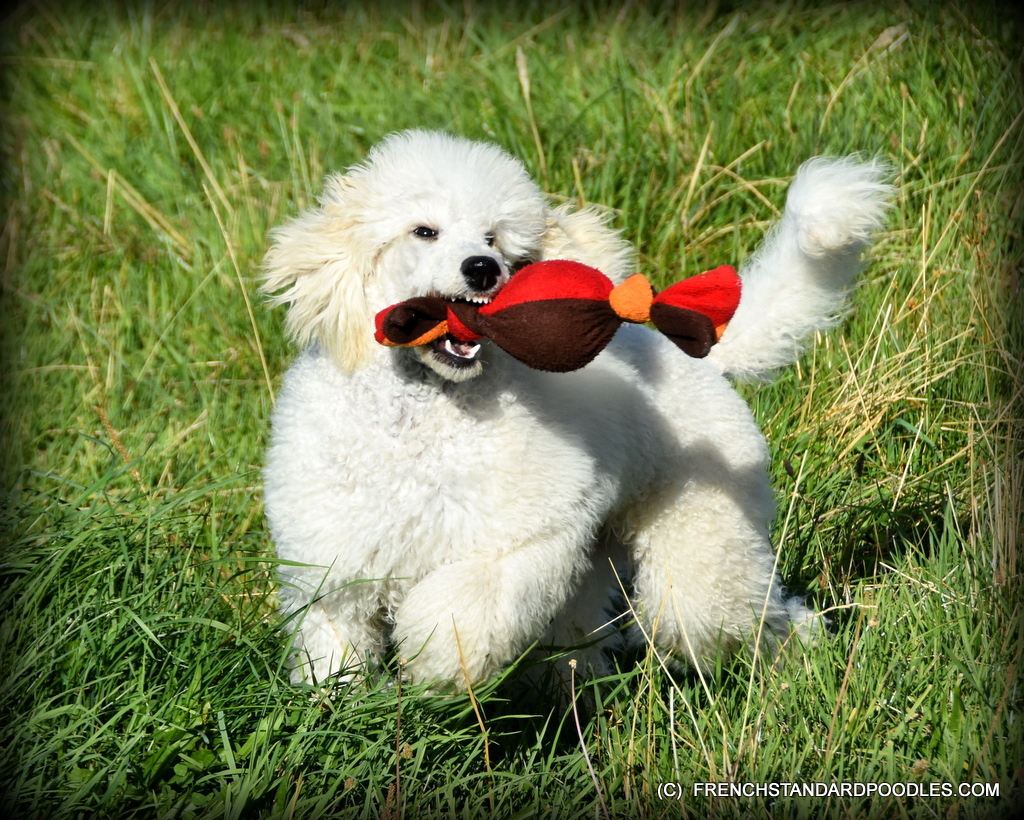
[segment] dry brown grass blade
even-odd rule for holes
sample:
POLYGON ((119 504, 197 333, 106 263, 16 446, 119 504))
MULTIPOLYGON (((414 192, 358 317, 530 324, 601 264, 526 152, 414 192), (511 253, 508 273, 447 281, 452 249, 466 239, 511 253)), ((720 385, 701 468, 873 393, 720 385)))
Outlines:
POLYGON ((184 120, 173 96, 154 58, 150 57, 149 64, 159 86, 164 99, 201 167, 210 185, 213 189, 222 205, 229 214, 233 215, 233 209, 211 168, 184 120))
POLYGON ((517 47, 516 54, 516 64, 519 82, 526 107, 532 134, 538 154, 538 159, 545 188, 551 188, 544 147, 537 124, 532 105, 531 88, 528 65, 525 55, 521 47, 517 47))
MULTIPOLYGON (((235 274, 237 282, 242 294, 253 335, 256 351, 260 359, 265 382, 272 402, 274 401, 275 392, 258 325, 249 295, 241 273, 234 242, 229 234, 218 210, 211 198, 210 203, 221 234, 226 246, 235 274)), ((204 185, 204 189, 209 199, 209 193, 204 185)))
POLYGON ((112 425, 104 409, 97 404, 93 409, 98 415, 114 446, 130 473, 145 494, 146 488, 142 480, 141 475, 137 469, 131 465, 131 459, 119 435, 112 425))
POLYGON ((155 208, 116 170, 102 166, 75 137, 65 132, 63 136, 99 173, 108 179, 108 185, 118 190, 129 206, 141 216, 153 230, 161 234, 171 242, 186 260, 191 258, 192 252, 191 246, 185 237, 173 227, 168 218, 155 208))

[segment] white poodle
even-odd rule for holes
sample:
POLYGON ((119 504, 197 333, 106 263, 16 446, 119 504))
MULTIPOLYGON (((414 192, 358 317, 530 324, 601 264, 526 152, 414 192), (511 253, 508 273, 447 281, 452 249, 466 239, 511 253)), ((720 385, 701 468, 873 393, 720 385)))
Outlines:
POLYGON ((770 653, 794 631, 809 632, 814 616, 800 601, 784 596, 768 531, 774 510, 763 434, 726 376, 761 379, 796 359, 809 336, 834 322, 890 195, 881 166, 849 159, 809 161, 791 186, 784 216, 745 268, 739 309, 707 359, 692 359, 654 330, 625 325, 598 359, 575 373, 555 374, 531 370, 488 342, 476 346, 445 338, 414 348, 379 347, 374 340, 375 312, 409 297, 428 295, 489 301, 527 261, 565 259, 586 263, 619 282, 631 272, 632 250, 594 211, 552 207, 518 161, 495 146, 419 130, 389 136, 345 175, 330 176, 320 204, 276 231, 266 261, 265 290, 289 307, 286 326, 305 350, 287 374, 276 408, 265 474, 266 511, 281 564, 281 600, 296 632, 296 680, 321 680, 397 648, 412 678, 463 688, 493 674, 534 642, 569 648, 582 665, 600 666, 600 637, 608 630, 606 606, 625 566, 631 579, 631 604, 646 635, 675 658, 701 666, 722 651, 757 644, 770 653))

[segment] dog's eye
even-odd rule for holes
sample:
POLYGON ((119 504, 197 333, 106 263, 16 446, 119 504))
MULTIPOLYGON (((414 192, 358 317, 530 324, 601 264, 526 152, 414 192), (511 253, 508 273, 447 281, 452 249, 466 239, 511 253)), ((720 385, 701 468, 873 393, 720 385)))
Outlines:
POLYGON ((489 247, 494 247, 496 237, 493 233, 487 233, 484 238, 486 243, 489 247))
POLYGON ((438 235, 438 231, 432 228, 425 226, 419 226, 413 229, 412 233, 416 236, 423 239, 435 239, 438 235))

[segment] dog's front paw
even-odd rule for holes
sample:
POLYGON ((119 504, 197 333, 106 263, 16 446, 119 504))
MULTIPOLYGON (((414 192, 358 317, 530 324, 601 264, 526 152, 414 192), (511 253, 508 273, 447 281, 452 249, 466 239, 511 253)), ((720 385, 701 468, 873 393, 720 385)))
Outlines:
POLYGON ((462 691, 497 671, 497 666, 491 663, 490 654, 478 650, 479 641, 473 630, 466 624, 459 625, 450 613, 433 624, 433 629, 425 629, 425 624, 418 624, 405 632, 401 639, 400 652, 405 673, 414 681, 431 683, 439 691, 453 690, 462 691))
POLYGON ((396 613, 394 635, 407 672, 413 680, 449 685, 460 691, 496 672, 507 658, 503 651, 507 642, 496 628, 503 609, 497 595, 488 591, 489 585, 481 582, 486 576, 479 568, 466 572, 464 567, 448 566, 436 570, 410 590, 396 613))
POLYGON ((846 250, 858 251, 866 247, 872 234, 881 227, 895 189, 886 181, 891 171, 882 161, 861 162, 855 156, 837 159, 815 158, 804 163, 800 168, 788 194, 785 217, 795 227, 797 240, 803 253, 815 257, 846 250))

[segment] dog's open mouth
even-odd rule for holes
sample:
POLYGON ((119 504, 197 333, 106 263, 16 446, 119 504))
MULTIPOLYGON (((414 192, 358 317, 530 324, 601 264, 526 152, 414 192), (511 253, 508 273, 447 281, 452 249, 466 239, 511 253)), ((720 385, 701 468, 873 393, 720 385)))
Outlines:
MULTIPOLYGON (((447 333, 416 348, 417 353, 422 362, 447 379, 457 382, 462 382, 475 377, 483 371, 483 363, 480 357, 482 346, 479 341, 463 341, 451 333, 447 333)), ((501 289, 499 285, 488 292, 454 297, 445 297, 433 294, 450 303, 474 304, 480 306, 491 302, 501 289)))
POLYGON ((443 363, 456 368, 470 368, 476 363, 481 346, 478 342, 465 342, 457 340, 450 334, 446 334, 430 343, 432 354, 443 363))
MULTIPOLYGON (((460 340, 451 334, 446 334, 428 343, 430 351, 437 360, 446 365, 459 369, 469 369, 478 364, 478 356, 482 345, 478 342, 469 342, 460 340)), ((501 288, 495 288, 491 292, 462 297, 450 300, 479 305, 485 305, 492 301, 501 288)))

